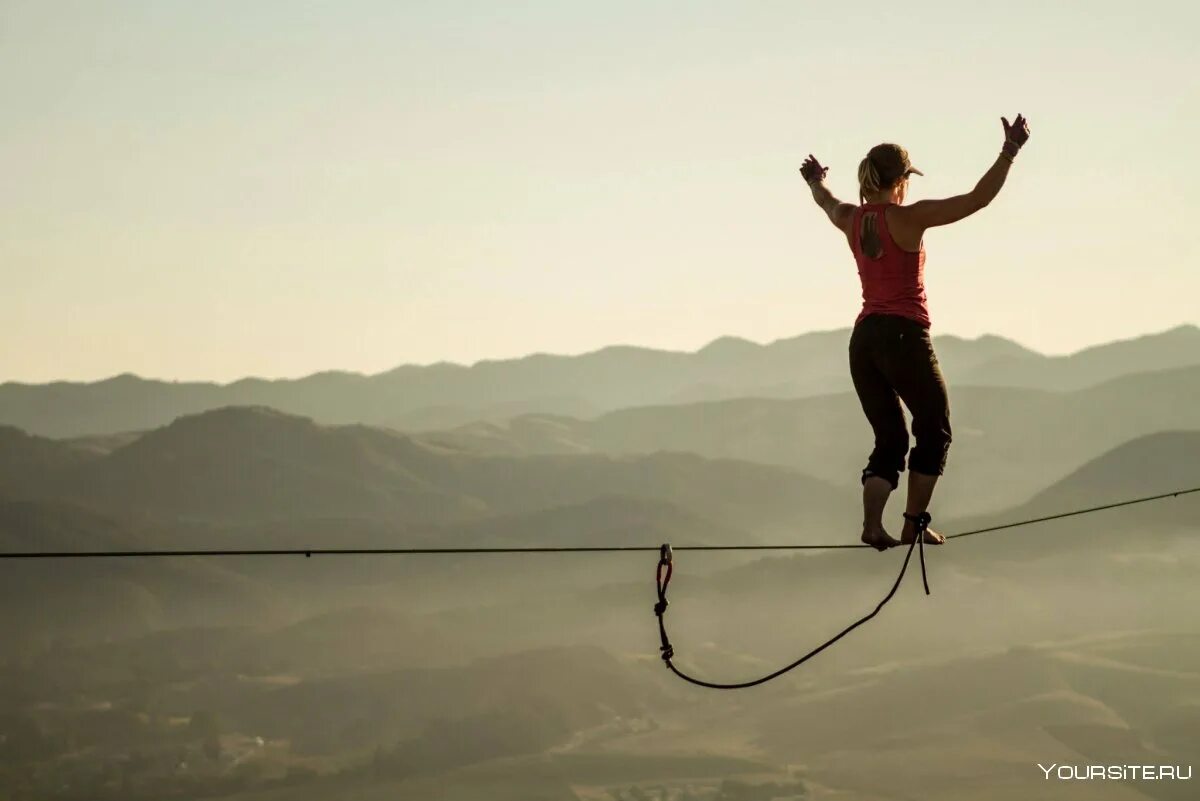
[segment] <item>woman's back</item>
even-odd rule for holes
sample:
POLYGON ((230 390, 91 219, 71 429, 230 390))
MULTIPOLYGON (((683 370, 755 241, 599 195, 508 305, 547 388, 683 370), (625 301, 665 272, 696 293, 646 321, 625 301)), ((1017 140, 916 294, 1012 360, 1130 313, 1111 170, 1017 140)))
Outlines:
POLYGON ((888 210, 897 208, 892 203, 866 203, 855 209, 848 232, 848 241, 857 263, 862 288, 863 306, 855 324, 870 314, 895 314, 915 320, 927 329, 930 325, 924 282, 925 249, 919 240, 916 251, 903 249, 893 236, 888 221, 888 210))

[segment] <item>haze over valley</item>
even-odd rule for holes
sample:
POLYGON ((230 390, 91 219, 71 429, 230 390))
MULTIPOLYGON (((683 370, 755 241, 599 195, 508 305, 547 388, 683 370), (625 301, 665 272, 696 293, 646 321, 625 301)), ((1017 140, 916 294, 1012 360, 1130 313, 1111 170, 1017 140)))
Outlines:
MULTIPOLYGON (((1198 494, 966 538, 926 552, 933 596, 912 576, 878 618, 799 669, 757 689, 728 694, 691 687, 663 670, 652 612, 654 551, 620 553, 2 560, 0 623, 4 631, 0 783, 11 798, 476 798, 549 799, 960 798, 968 775, 973 798, 1007 798, 1045 791, 1038 764, 1192 764, 1200 728, 1200 632, 1195 626, 1198 494)), ((389 379, 419 375, 431 387, 440 368, 402 368, 387 377, 261 383, 260 390, 326 409, 323 420, 260 404, 229 403, 246 384, 189 389, 128 378, 111 383, 0 388, 0 547, 5 551, 585 546, 856 543, 861 512, 857 475, 871 442, 853 393, 790 376, 771 354, 777 343, 722 362, 711 354, 609 353, 606 372, 589 356, 458 368, 460 388, 440 401, 481 418, 440 428, 383 424, 389 379), (638 404, 638 359, 685 364, 638 404), (510 418, 488 414, 481 369, 522 408, 510 418), (568 415, 550 397, 565 391, 594 405, 592 414, 568 415), (112 426, 69 430, 66 408, 112 426), (695 399, 705 375, 733 388, 695 399), (193 409, 161 423, 182 402, 193 409), (789 387, 755 395, 747 387, 789 387)), ((1200 484, 1200 361, 1190 326, 1095 348, 1041 374, 1037 354, 1022 355, 1009 384, 967 380, 975 368, 1013 357, 997 338, 943 343, 955 425, 950 466, 932 508, 937 529, 951 534, 1200 484)), ((902 551, 678 552, 667 620, 680 667, 712 681, 738 681, 777 669, 870 610, 890 586, 904 554, 902 551)), ((842 350, 828 332, 790 340, 812 371, 842 350)), ((1089 786, 1089 798, 1130 799, 1128 782, 1089 786)), ((1158 784, 1147 798, 1185 798, 1176 785, 1158 784)), ((900 492, 884 518, 899 521, 900 492)))

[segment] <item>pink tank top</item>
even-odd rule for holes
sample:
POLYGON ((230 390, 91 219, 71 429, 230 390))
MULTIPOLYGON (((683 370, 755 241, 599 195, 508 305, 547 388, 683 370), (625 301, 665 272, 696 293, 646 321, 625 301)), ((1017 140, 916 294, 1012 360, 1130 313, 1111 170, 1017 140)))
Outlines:
POLYGON ((873 204, 869 203, 860 206, 854 212, 850 238, 852 250, 855 256, 862 287, 863 307, 855 321, 855 325, 869 314, 877 313, 899 315, 916 321, 926 328, 931 327, 924 284, 925 250, 923 244, 917 253, 902 250, 893 240, 887 227, 885 213, 888 203, 873 204), (873 258, 861 251, 859 234, 861 218, 868 213, 875 213, 877 233, 883 253, 877 258, 873 258))

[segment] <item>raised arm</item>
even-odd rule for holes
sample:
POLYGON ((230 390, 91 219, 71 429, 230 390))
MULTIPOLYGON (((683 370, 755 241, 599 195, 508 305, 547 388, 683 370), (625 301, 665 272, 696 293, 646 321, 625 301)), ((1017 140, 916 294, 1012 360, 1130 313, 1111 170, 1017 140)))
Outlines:
POLYGON ((847 231, 855 206, 839 201, 823 183, 824 177, 828 168, 823 168, 811 153, 800 168, 802 175, 811 188, 813 199, 826 214, 833 225, 843 231, 847 231))
POLYGON ((971 191, 967 193, 943 199, 919 201, 898 210, 905 225, 919 231, 956 222, 987 206, 997 195, 1003 185, 1015 157, 1029 136, 1029 127, 1022 115, 1018 114, 1017 118, 1011 125, 1002 117, 1006 138, 1001 151, 996 160, 971 191))

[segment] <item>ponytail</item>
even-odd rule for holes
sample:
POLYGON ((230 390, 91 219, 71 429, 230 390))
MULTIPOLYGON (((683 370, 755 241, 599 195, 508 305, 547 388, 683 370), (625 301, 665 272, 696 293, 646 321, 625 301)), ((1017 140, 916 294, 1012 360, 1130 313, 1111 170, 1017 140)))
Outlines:
POLYGON ((881 181, 878 169, 869 156, 861 161, 858 170, 858 180, 860 187, 859 198, 860 196, 860 206, 865 200, 866 193, 874 193, 880 191, 881 187, 881 181))

